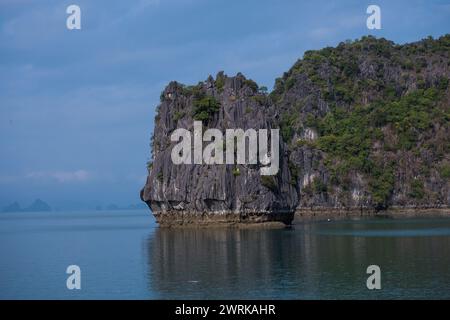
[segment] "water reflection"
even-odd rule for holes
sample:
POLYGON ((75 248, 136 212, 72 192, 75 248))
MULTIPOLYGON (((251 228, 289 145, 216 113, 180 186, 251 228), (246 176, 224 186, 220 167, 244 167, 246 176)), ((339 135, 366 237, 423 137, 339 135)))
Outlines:
MULTIPOLYGON (((424 229, 433 229, 433 225, 418 221, 419 225, 395 225, 388 221, 384 224, 364 222, 321 224, 317 223, 297 225, 291 229, 167 229, 157 228, 148 241, 146 250, 149 264, 149 289, 160 298, 197 299, 269 298, 290 299, 325 298, 398 298, 402 297, 423 298, 432 296, 439 298, 450 294, 449 259, 448 254, 450 247, 450 234, 435 236, 420 236, 424 229), (366 287, 366 268, 371 264, 377 264, 383 269, 382 291, 369 291, 366 287), (404 228, 415 229, 419 235, 392 236, 392 230, 404 228), (389 231, 386 237, 379 233, 384 230, 389 231), (375 230, 379 236, 373 236, 375 230)), ((442 230, 443 222, 437 223, 442 230)))

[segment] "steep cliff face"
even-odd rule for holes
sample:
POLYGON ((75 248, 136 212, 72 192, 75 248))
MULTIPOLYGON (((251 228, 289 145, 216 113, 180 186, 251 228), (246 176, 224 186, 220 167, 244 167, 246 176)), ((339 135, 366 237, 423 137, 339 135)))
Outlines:
POLYGON ((259 165, 227 164, 173 164, 171 157, 172 149, 177 142, 171 142, 170 135, 176 128, 184 128, 193 133, 194 120, 202 121, 204 129, 215 128, 223 132, 227 129, 270 129, 276 126, 274 121, 277 116, 277 111, 266 94, 258 92, 256 83, 239 74, 235 77, 228 77, 219 72, 215 80, 211 77, 195 86, 187 87, 174 82, 170 83, 161 95, 161 103, 158 108, 152 145, 153 159, 146 185, 141 194, 142 198, 151 208, 159 223, 165 225, 197 223, 225 223, 248 222, 279 221, 290 223, 295 208, 298 202, 297 194, 294 187, 290 182, 292 178, 289 171, 287 150, 284 144, 280 144, 280 164, 278 174, 272 177, 261 176, 259 165))
POLYGON ((291 69, 276 81, 274 90, 268 95, 257 84, 240 74, 234 77, 227 77, 222 73, 189 87, 173 82, 168 85, 162 94, 156 118, 152 144, 153 162, 149 167, 149 176, 140 197, 150 206, 160 224, 175 224, 221 222, 291 221, 295 209, 314 208, 338 209, 357 208, 380 210, 393 206, 410 207, 444 207, 450 205, 450 121, 449 69, 450 35, 435 40, 429 39, 406 45, 396 45, 388 40, 366 37, 354 42, 341 43, 338 47, 306 52, 303 59, 296 62, 291 69), (274 177, 260 176, 258 165, 174 165, 171 160, 171 151, 175 143, 170 141, 170 135, 177 127, 192 130, 194 120, 202 120, 205 128, 216 128, 222 131, 232 128, 250 129, 280 128, 280 170, 274 177))
POLYGON ((407 207, 441 207, 450 205, 449 178, 450 118, 449 71, 450 35, 436 40, 428 39, 412 44, 398 45, 386 40, 367 37, 355 42, 341 43, 338 47, 306 52, 304 58, 296 62, 292 68, 279 79, 271 96, 280 111, 281 126, 290 154, 290 162, 295 169, 300 200, 297 208, 363 208, 379 210, 394 206, 407 207))

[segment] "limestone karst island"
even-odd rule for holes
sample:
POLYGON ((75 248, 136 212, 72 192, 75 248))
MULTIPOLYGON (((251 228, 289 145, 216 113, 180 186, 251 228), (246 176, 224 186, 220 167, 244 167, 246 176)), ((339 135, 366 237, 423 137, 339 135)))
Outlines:
MULTIPOLYGON (((231 78, 222 72, 195 85, 188 86, 172 81, 162 92, 155 120, 154 132, 151 140, 152 160, 148 164, 149 175, 140 197, 146 202, 161 226, 273 223, 291 224, 294 219, 346 217, 368 215, 448 215, 450 200, 450 109, 449 72, 450 34, 437 39, 429 38, 416 42, 402 45, 369 36, 316 51, 309 51, 275 82, 274 88, 271 92, 239 73, 231 78), (239 128, 243 130, 279 129, 279 169, 275 175, 260 175, 261 163, 210 164, 174 164, 171 157, 172 151, 177 142, 171 140, 171 134, 180 127, 193 132, 194 121, 201 121, 205 130, 209 128, 218 129, 224 133, 228 129, 239 128)), ((210 143, 203 141, 203 147, 210 143)))

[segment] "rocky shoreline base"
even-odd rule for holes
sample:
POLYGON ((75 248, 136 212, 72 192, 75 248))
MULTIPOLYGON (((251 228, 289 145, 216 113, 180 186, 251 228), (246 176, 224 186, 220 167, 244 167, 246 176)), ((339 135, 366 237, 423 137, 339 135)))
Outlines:
POLYGON ((350 220, 374 217, 381 218, 401 219, 404 218, 429 218, 450 217, 450 207, 438 207, 440 208, 432 207, 391 207, 385 210, 377 211, 373 209, 363 208, 304 208, 296 210, 293 223, 297 223, 313 221, 344 220, 350 220))
POLYGON ((207 212, 199 213, 197 212, 171 211, 165 212, 154 212, 153 214, 156 220, 161 227, 198 227, 221 226, 252 227, 256 226, 267 227, 283 227, 291 224, 294 218, 294 212, 250 212, 246 213, 234 212, 207 212))
POLYGON ((380 211, 364 208, 319 208, 315 207, 298 209, 294 212, 246 213, 244 214, 236 212, 205 212, 200 214, 191 212, 159 212, 153 213, 156 220, 161 227, 228 227, 251 228, 255 227, 270 228, 278 228, 306 222, 321 221, 350 220, 355 220, 367 218, 386 218, 391 219, 414 218, 435 218, 450 217, 450 207, 431 208, 401 207, 394 207, 380 211))

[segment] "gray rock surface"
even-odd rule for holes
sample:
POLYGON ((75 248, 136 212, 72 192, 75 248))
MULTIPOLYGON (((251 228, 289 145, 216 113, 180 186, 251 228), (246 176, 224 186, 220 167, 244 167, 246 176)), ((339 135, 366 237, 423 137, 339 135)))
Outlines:
MULTIPOLYGON (((450 206, 449 170, 450 166, 449 87, 450 35, 438 38, 400 46, 384 39, 365 37, 358 41, 316 51, 310 51, 276 82, 270 96, 258 90, 258 85, 241 74, 229 78, 222 72, 195 86, 186 86, 172 81, 163 91, 157 113, 152 141, 153 159, 145 186, 141 192, 141 199, 146 202, 161 225, 226 224, 278 221, 288 224, 292 221, 294 211, 308 208, 335 209, 357 208, 371 210, 382 210, 389 206, 410 208, 431 207, 441 208, 450 206), (280 170, 273 178, 263 178, 259 173, 259 165, 174 165, 171 160, 171 151, 175 143, 170 141, 170 135, 176 128, 185 128, 192 132, 194 120, 197 116, 196 101, 206 97, 218 102, 218 107, 207 112, 204 127, 221 129, 238 128, 247 129, 280 128, 280 170), (383 137, 370 137, 364 161, 370 161, 379 172, 352 165, 352 161, 362 154, 346 158, 333 155, 323 147, 322 137, 334 128, 311 124, 311 118, 317 123, 339 112, 351 115, 357 107, 370 111, 379 101, 396 103, 413 92, 426 92, 427 88, 440 92, 429 115, 435 119, 424 129, 415 128, 415 123, 410 124, 415 139, 409 148, 398 147, 401 130, 396 123, 370 124, 370 133, 376 132, 383 137), (381 174, 389 170, 387 178, 381 174), (439 111, 442 116, 431 115, 439 111)), ((381 107, 373 112, 367 112, 369 118, 385 113, 381 107)))
POLYGON ((290 182, 291 178, 288 166, 288 152, 283 142, 280 147, 280 167, 277 175, 269 178, 273 180, 273 188, 262 185, 259 165, 236 165, 222 164, 212 165, 186 164, 174 165, 171 159, 171 150, 176 143, 170 141, 170 135, 177 128, 184 128, 193 131, 194 115, 193 103, 195 98, 194 92, 215 98, 220 104, 220 109, 212 115, 207 121, 203 121, 203 132, 208 128, 216 128, 221 130, 239 128, 246 130, 250 128, 257 130, 274 128, 275 108, 265 94, 258 93, 253 83, 240 74, 231 78, 219 72, 215 80, 211 77, 193 88, 188 88, 172 81, 163 92, 156 121, 153 140, 153 164, 150 170, 146 185, 141 194, 142 199, 148 204, 160 224, 165 225, 173 225, 195 223, 229 223, 278 221, 290 223, 298 200, 295 188, 290 182))

